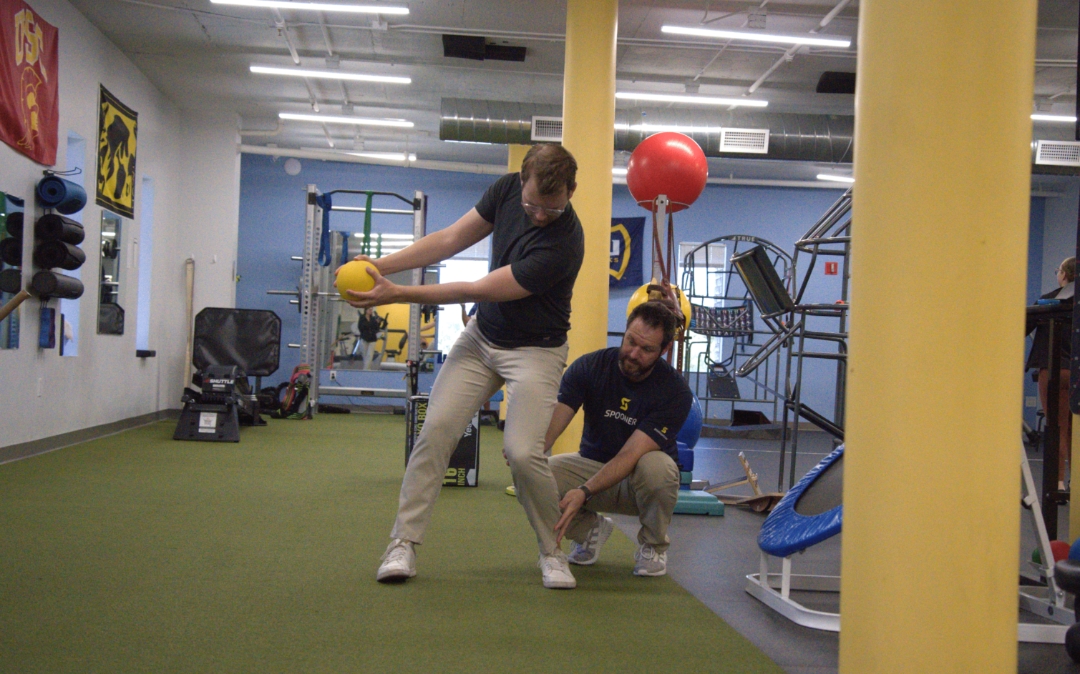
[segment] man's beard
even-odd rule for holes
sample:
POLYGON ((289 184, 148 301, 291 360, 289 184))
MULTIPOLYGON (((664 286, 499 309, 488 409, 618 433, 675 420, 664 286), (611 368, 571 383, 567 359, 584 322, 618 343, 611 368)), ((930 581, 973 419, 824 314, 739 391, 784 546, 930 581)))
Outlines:
POLYGON ((636 381, 644 378, 651 370, 651 368, 646 369, 641 364, 631 360, 630 358, 620 354, 619 359, 619 367, 623 375, 632 380, 636 381))

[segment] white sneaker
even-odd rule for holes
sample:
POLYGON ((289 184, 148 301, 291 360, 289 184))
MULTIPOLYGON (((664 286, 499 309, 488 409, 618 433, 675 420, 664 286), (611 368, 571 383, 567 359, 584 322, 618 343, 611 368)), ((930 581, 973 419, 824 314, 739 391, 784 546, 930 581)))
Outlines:
POLYGON ((642 544, 635 554, 636 563, 633 569, 633 575, 638 576, 662 576, 666 574, 666 551, 662 552, 658 552, 654 547, 648 544, 642 544))
POLYGON ((568 556, 568 560, 571 564, 582 565, 592 565, 597 561, 599 551, 614 530, 614 525, 611 519, 602 515, 598 515, 596 524, 588 533, 585 542, 575 542, 571 551, 568 556))
POLYGON ((543 582, 544 587, 550 589, 572 589, 576 587, 576 581, 570 570, 566 555, 562 550, 557 548, 552 555, 539 554, 538 565, 542 572, 543 582))
POLYGON ((402 582, 416 575, 415 562, 415 550, 411 541, 400 539, 393 539, 382 557, 382 562, 377 573, 377 581, 387 583, 402 582))

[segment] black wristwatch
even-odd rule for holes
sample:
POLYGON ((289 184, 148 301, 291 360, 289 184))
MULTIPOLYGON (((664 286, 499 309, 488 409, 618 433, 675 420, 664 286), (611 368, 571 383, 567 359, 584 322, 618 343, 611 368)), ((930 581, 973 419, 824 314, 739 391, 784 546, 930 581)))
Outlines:
POLYGON ((576 488, 580 490, 585 494, 585 504, 594 496, 592 492, 584 483, 576 488))

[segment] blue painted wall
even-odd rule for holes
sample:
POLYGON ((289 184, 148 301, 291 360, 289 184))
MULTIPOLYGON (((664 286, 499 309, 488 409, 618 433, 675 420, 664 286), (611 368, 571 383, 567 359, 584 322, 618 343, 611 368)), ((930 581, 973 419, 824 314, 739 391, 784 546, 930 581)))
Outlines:
MULTIPOLYGON (((265 295, 268 289, 291 289, 296 287, 301 265, 288 258, 302 253, 305 185, 313 182, 323 192, 335 189, 369 189, 398 192, 409 197, 416 189, 429 194, 428 231, 445 228, 474 205, 494 176, 309 160, 302 160, 301 174, 289 177, 283 169, 284 161, 256 155, 242 156, 237 299, 237 307, 275 310, 283 319, 283 342, 299 342, 299 314, 286 297, 265 295)), ((709 185, 693 207, 675 215, 676 241, 701 242, 726 234, 749 234, 769 240, 791 253, 794 241, 803 235, 841 194, 844 190, 709 185)), ((1028 299, 1038 297, 1046 274, 1043 250, 1047 229, 1057 238, 1075 230, 1075 212, 1056 203, 1048 210, 1045 198, 1032 199, 1029 251, 1028 299)), ((835 365, 828 361, 809 361, 804 376, 804 402, 828 415, 834 414, 835 365)), ((840 277, 826 276, 820 264, 814 272, 804 302, 830 303, 840 298, 840 277)), ((351 386, 400 387, 399 373, 345 373, 340 374, 340 384, 351 386)), ((618 332, 624 329, 626 305, 632 290, 611 291, 608 330, 618 332)), ((625 186, 613 188, 613 217, 630 217, 648 215, 634 201, 625 186)), ((375 215, 374 231, 408 233, 412 225, 408 217, 375 215)), ((362 231, 362 216, 336 212, 330 227, 344 231, 362 231)), ((285 380, 300 357, 295 349, 283 349, 281 370, 266 382, 285 380)), ((362 205, 361 197, 339 197, 335 205, 362 205)), ((645 245, 643 259, 646 279, 651 265, 651 250, 645 245)), ((422 388, 430 387, 430 374, 421 383, 422 388)), ((727 416, 719 408, 709 416, 727 416)), ((1034 422, 1034 410, 1024 410, 1034 422)), ((323 386, 333 386, 324 376, 323 386)), ((1035 395, 1033 387, 1025 395, 1035 395)))
MULTIPOLYGON (((279 372, 263 384, 286 380, 299 360, 299 350, 286 348, 283 344, 300 342, 300 317, 296 307, 288 304, 289 296, 268 296, 265 291, 296 289, 302 265, 289 257, 302 255, 305 214, 305 193, 307 184, 315 184, 323 192, 339 189, 373 190, 394 192, 410 198, 417 189, 429 195, 429 207, 427 223, 429 232, 445 228, 472 207, 495 177, 483 175, 301 159, 302 171, 296 176, 288 176, 283 169, 284 160, 265 156, 244 154, 242 158, 238 246, 236 307, 273 310, 282 318, 283 346, 279 372)), ((339 378, 340 385, 401 389, 401 373, 346 373, 339 378)), ((384 233, 412 233, 412 218, 407 216, 374 214, 371 230, 384 233)), ((363 215, 336 211, 332 216, 331 229, 354 232, 363 230, 363 215)), ((364 206, 363 196, 335 195, 334 205, 364 206)), ((404 204, 393 199, 375 201, 375 207, 404 208, 404 204)), ((431 382, 423 377, 420 388, 429 390, 431 382)), ((335 385, 324 376, 321 380, 323 387, 335 385)))

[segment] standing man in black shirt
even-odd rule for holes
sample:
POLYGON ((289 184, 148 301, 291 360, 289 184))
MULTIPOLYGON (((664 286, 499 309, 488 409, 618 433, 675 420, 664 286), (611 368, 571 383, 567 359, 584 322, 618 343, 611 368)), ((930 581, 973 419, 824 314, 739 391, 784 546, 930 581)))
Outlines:
POLYGON ((411 455, 402 484, 396 521, 376 579, 383 582, 403 581, 416 575, 414 546, 421 543, 454 448, 476 410, 505 383, 510 401, 505 427, 504 444, 519 500, 538 537, 543 584, 549 588, 572 588, 576 584, 554 530, 560 515, 556 485, 544 453, 544 434, 556 400, 560 377, 566 365, 571 293, 584 256, 584 232, 570 202, 576 186, 576 160, 560 145, 545 144, 532 147, 524 158, 520 173, 507 174, 494 183, 473 209, 449 227, 424 237, 405 249, 372 262, 379 271, 370 293, 351 293, 353 306, 364 307, 400 302, 431 304, 479 302, 476 320, 470 321, 452 348, 434 384, 425 423, 411 455), (490 273, 478 281, 400 287, 383 278, 388 274, 438 263, 474 244, 492 234, 490 273))
POLYGON ((555 527, 559 540, 565 535, 575 542, 569 562, 587 566, 596 562, 599 550, 615 526, 602 512, 638 515, 641 524, 633 574, 640 576, 658 576, 666 574, 667 531, 678 497, 679 473, 676 437, 689 413, 694 396, 676 369, 659 357, 673 340, 679 318, 664 301, 648 301, 635 308, 628 318, 622 346, 592 352, 577 359, 564 373, 554 413, 545 438, 548 451, 578 410, 584 404, 584 429, 579 453, 550 456, 549 464, 557 482, 562 515, 555 527))

